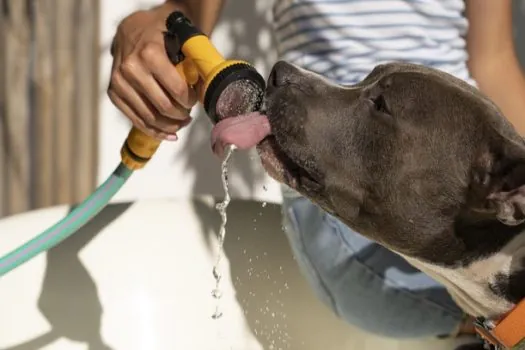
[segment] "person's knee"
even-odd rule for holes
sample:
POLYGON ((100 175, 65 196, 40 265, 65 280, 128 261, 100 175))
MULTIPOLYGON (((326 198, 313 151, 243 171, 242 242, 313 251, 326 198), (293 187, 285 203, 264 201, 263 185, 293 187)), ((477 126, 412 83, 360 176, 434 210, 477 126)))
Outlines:
POLYGON ((385 286, 385 281, 357 258, 357 254, 340 240, 340 235, 333 229, 339 227, 330 221, 299 199, 287 202, 283 206, 283 226, 302 274, 318 298, 339 317, 351 325, 378 336, 403 339, 443 335, 453 329, 456 321, 452 315, 438 315, 443 310, 434 310, 407 293, 385 286), (424 313, 436 311, 436 318, 424 313))

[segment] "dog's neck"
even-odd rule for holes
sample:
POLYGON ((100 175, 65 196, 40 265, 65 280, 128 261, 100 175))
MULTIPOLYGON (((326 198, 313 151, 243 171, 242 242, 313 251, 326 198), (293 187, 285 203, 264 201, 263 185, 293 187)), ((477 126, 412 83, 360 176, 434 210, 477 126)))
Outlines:
MULTIPOLYGON (((458 305, 467 313, 475 317, 482 317, 490 319, 496 319, 510 311, 518 302, 525 298, 525 227, 510 227, 497 223, 476 225, 475 220, 466 222, 456 227, 456 235, 466 244, 468 251, 463 255, 464 259, 454 264, 437 262, 433 260, 403 256, 412 264, 444 285, 458 305), (494 232, 499 226, 500 232, 494 232), (469 226, 464 224, 470 222, 469 226)), ((454 251, 454 246, 449 248, 454 251)))

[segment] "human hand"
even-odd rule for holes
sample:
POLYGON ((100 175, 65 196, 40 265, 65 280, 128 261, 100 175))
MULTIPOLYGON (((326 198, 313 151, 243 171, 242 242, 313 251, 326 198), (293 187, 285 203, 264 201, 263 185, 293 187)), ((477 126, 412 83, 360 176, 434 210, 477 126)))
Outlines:
POLYGON ((164 42, 165 21, 168 14, 161 7, 146 11, 138 11, 125 18, 119 25, 111 49, 113 60, 110 83, 108 89, 108 95, 113 103, 133 124, 138 129, 155 138, 173 141, 177 139, 176 132, 188 124, 191 120, 189 114, 196 101, 196 91, 188 85, 166 54, 164 42))

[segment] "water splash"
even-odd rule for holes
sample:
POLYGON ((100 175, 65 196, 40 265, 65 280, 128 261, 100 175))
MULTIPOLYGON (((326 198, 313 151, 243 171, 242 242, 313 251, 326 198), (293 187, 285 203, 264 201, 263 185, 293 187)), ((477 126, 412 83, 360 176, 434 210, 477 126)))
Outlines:
POLYGON ((218 253, 215 265, 214 265, 212 273, 215 280, 215 287, 212 291, 212 296, 217 300, 215 311, 212 316, 213 319, 217 319, 221 318, 223 314, 219 307, 220 300, 222 296, 222 292, 220 288, 221 275, 220 270, 220 264, 223 254, 223 247, 226 233, 227 215, 227 211, 226 211, 231 199, 229 191, 228 172, 228 168, 229 162, 236 148, 233 144, 227 147, 226 156, 221 165, 221 177, 223 188, 225 195, 224 200, 215 206, 221 217, 221 223, 218 238, 218 253))

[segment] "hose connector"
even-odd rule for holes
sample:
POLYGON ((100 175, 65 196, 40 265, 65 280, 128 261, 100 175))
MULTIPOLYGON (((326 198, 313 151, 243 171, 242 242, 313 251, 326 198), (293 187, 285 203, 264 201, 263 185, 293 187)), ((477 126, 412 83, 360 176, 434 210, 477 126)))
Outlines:
POLYGON ((128 135, 128 136, 121 149, 121 161, 128 169, 133 170, 141 169, 146 165, 156 152, 161 143, 161 140, 156 139, 147 135, 138 129, 133 127, 128 135))

